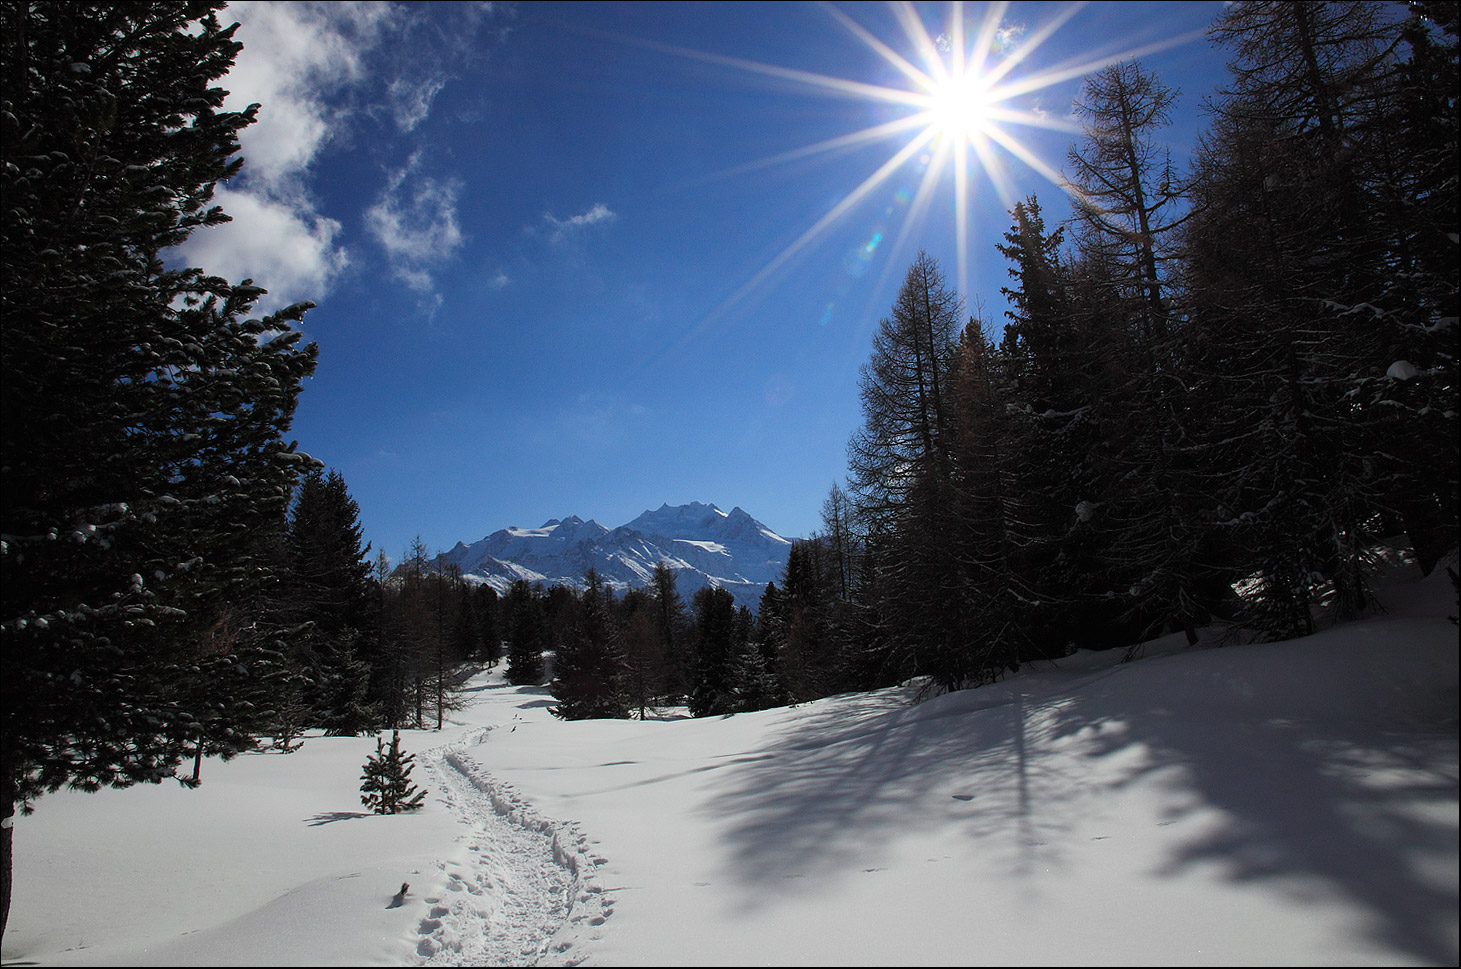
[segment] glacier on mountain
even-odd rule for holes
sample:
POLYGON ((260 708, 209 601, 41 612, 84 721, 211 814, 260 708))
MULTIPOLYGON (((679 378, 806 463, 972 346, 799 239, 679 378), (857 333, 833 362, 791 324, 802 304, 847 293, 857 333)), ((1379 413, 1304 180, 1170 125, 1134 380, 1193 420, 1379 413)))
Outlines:
POLYGON ((558 584, 581 590, 590 567, 616 591, 650 585, 656 564, 663 561, 676 573, 676 589, 686 602, 700 587, 715 586, 730 592, 738 603, 755 611, 767 583, 781 580, 792 544, 738 507, 726 512, 712 504, 694 502, 676 506, 665 504, 613 529, 575 516, 550 520, 537 528, 508 527, 471 544, 460 543, 435 559, 439 568, 456 568, 467 581, 488 584, 501 594, 518 578, 547 586, 558 584))

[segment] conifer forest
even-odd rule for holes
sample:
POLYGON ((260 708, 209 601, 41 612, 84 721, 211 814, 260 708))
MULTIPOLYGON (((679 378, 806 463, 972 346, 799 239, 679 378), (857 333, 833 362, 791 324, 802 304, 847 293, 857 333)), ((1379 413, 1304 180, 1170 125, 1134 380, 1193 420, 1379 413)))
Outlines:
POLYGON ((443 725, 469 673, 502 662, 512 683, 549 686, 559 718, 644 718, 670 706, 713 717, 917 681, 929 696, 991 683, 1027 663, 1086 649, 1135 649, 1152 637, 1227 621, 1257 642, 1310 635, 1319 602, 1351 617, 1373 608, 1369 587, 1376 538, 1406 534, 1422 569, 1433 570, 1458 541, 1458 315, 1458 4, 1451 2, 1234 3, 1211 26, 1231 61, 1226 86, 1210 94, 1208 127, 1185 169, 1159 148, 1173 92, 1137 59, 1089 74, 1075 111, 1082 127, 1063 166, 1074 215, 1055 223, 1033 195, 1014 205, 998 253, 1009 269, 1000 319, 959 298, 936 258, 920 252, 876 328, 860 373, 861 424, 848 430, 846 479, 830 485, 817 533, 794 542, 785 571, 752 612, 715 587, 684 595, 664 563, 644 588, 615 589, 590 572, 578 589, 514 582, 504 593, 444 566, 421 541, 400 552, 371 548, 345 478, 289 439, 296 400, 320 361, 300 332, 312 302, 258 314, 266 280, 225 280, 163 258, 195 229, 227 220, 212 194, 239 170, 238 136, 256 110, 225 111, 219 83, 240 48, 217 3, 42 4, 3 2, 3 516, 3 659, 4 909, 10 908, 11 816, 38 808, 46 791, 200 780, 203 755, 295 747, 306 729, 353 735, 443 725))

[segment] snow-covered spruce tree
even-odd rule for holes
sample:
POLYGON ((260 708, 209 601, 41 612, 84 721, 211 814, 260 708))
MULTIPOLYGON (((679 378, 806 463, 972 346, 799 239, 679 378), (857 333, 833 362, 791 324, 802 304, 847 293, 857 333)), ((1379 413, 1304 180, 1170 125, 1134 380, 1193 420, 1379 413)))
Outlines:
POLYGON ((350 496, 342 476, 332 469, 327 476, 316 468, 301 481, 293 502, 287 536, 288 582, 281 606, 295 622, 308 624, 298 659, 315 683, 314 722, 333 735, 355 735, 373 730, 379 718, 367 699, 374 666, 382 666, 377 678, 385 676, 376 611, 372 606, 371 565, 366 558, 370 545, 363 545, 358 505, 350 496))
POLYGON ((199 227, 228 220, 210 201, 215 185, 238 172, 237 132, 253 120, 253 111, 223 112, 224 91, 209 85, 227 72, 240 47, 207 3, 46 3, 0 2, 0 127, 3 131, 0 315, 4 326, 0 573, 0 758, 3 762, 3 913, 9 906, 13 815, 43 793, 67 786, 88 790, 168 779, 204 733, 210 750, 224 755, 252 745, 246 671, 236 657, 253 635, 243 617, 232 617, 244 641, 216 635, 230 602, 251 602, 250 587, 268 577, 262 546, 281 527, 297 469, 311 462, 284 440, 302 380, 314 371, 316 352, 291 327, 311 304, 298 304, 261 320, 246 318, 262 289, 164 265, 162 255, 199 227))
POLYGON ((400 746, 399 730, 393 730, 389 747, 378 737, 376 753, 368 758, 363 770, 361 787, 363 804, 377 814, 394 814, 420 808, 427 791, 416 787, 410 778, 415 756, 404 753, 400 746))

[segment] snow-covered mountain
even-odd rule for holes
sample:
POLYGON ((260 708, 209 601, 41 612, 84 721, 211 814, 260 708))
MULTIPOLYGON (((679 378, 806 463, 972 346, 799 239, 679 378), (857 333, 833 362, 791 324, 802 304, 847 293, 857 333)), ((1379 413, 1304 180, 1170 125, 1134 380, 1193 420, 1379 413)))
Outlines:
POLYGON ((686 601, 701 587, 716 586, 731 592, 737 603, 755 610, 767 583, 781 579, 792 543, 737 507, 728 513, 711 504, 692 503, 645 512, 630 522, 612 529, 576 516, 550 520, 537 528, 506 527, 472 544, 459 543, 436 560, 440 567, 456 566, 467 580, 483 582, 503 593, 516 579, 580 588, 590 567, 617 590, 649 585, 656 565, 663 560, 676 572, 676 589, 686 601))

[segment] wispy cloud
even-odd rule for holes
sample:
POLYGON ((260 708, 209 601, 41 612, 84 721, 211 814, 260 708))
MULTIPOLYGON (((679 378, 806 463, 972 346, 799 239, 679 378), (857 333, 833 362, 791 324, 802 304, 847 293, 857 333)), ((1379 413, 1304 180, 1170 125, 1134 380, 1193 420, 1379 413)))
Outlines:
POLYGON ((410 288, 423 295, 432 294, 435 288, 433 270, 452 256, 465 240, 457 216, 457 201, 461 188, 461 182, 418 175, 422 156, 419 151, 412 155, 405 166, 391 174, 385 188, 377 200, 364 214, 367 229, 385 251, 393 274, 410 288))
POLYGON ((1001 53, 1008 54, 1016 48, 1025 35, 1027 29, 1024 23, 1003 25, 995 31, 995 41, 1001 53))
POLYGON ((550 227, 549 240, 555 243, 564 243, 586 228, 602 223, 611 222, 617 219, 617 214, 602 203, 596 203, 586 212, 563 219, 557 218, 550 212, 545 212, 543 216, 544 222, 550 227))
POLYGON ((393 117, 400 131, 408 134, 429 116, 433 100, 447 82, 446 76, 434 72, 429 76, 417 79, 397 78, 388 87, 388 98, 393 117))

